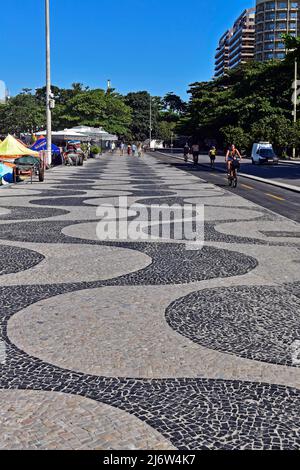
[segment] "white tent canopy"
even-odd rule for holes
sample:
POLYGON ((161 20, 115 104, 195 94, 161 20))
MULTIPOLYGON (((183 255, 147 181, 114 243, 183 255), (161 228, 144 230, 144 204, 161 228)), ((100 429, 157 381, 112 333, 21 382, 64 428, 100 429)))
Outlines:
MULTIPOLYGON (((118 141, 118 136, 107 133, 103 128, 96 128, 85 126, 78 126, 73 128, 55 132, 51 132, 53 137, 62 137, 66 139, 76 139, 84 141, 89 140, 118 141)), ((47 131, 42 131, 35 134, 37 135, 45 135, 47 131)))
POLYGON ((118 140, 118 136, 110 134, 107 132, 101 127, 97 128, 86 126, 77 126, 72 128, 72 131, 75 131, 85 135, 87 135, 92 138, 97 139, 110 141, 114 141, 118 140))
MULTIPOLYGON (((52 132, 52 137, 61 137, 67 139, 71 139, 86 140, 86 138, 87 136, 78 132, 76 132, 70 129, 66 129, 62 131, 52 132)), ((47 132, 48 131, 41 131, 35 134, 38 136, 42 136, 41 135, 45 136, 47 132)))

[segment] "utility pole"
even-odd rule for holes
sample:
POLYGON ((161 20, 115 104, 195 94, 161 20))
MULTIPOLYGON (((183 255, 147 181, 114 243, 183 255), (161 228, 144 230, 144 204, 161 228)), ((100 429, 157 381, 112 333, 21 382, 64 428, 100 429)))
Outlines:
MULTIPOLYGON (((295 66, 294 75, 295 73, 294 80, 294 108, 293 112, 294 124, 295 129, 296 129, 297 117, 297 104, 298 98, 297 94, 298 88, 297 89, 298 81, 298 62, 296 57, 295 60, 295 66)), ((296 148, 294 144, 293 149, 293 158, 296 158, 296 148)))
POLYGON ((149 145, 151 151, 152 134, 152 98, 150 93, 150 106, 149 123, 149 138, 150 140, 149 145))
MULTIPOLYGON (((293 106, 294 104, 293 114, 294 126, 294 130, 296 130, 297 118, 297 106, 298 98, 297 94, 298 90, 298 68, 297 49, 296 51, 294 69, 294 99, 293 106)), ((298 35, 298 29, 299 19, 298 14, 297 12, 296 25, 296 38, 298 35)), ((296 145, 294 145, 293 148, 293 152, 292 154, 293 158, 296 158, 296 145)))
POLYGON ((46 37, 46 107, 47 129, 47 164, 50 166, 52 163, 52 128, 51 109, 54 105, 53 98, 51 91, 51 70, 50 65, 51 67, 50 58, 50 11, 49 0, 45 0, 46 37))

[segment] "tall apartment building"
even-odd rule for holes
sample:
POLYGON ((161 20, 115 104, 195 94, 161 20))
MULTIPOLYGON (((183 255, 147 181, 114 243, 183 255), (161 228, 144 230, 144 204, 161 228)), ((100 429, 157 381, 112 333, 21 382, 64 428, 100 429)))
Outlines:
POLYGON ((254 58, 255 46, 255 8, 252 8, 245 10, 235 22, 232 28, 227 31, 220 39, 215 58, 215 78, 221 75, 228 69, 233 68, 254 58))
POLYGON ((230 38, 232 35, 232 30, 227 30, 224 34, 219 41, 219 43, 216 54, 215 59, 215 77, 218 77, 224 73, 227 68, 228 70, 229 54, 229 42, 230 38))
POLYGON ((256 0, 256 19, 255 48, 255 61, 264 61, 272 59, 284 59, 286 54, 284 41, 282 39, 282 34, 288 33, 295 36, 298 35, 299 15, 299 9, 300 1, 284 0, 269 1, 263 0, 256 0))

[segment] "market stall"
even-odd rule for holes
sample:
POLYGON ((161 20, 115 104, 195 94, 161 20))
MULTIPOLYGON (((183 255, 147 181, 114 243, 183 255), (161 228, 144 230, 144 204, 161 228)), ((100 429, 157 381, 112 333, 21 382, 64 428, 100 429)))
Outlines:
POLYGON ((44 180, 44 164, 39 153, 25 146, 21 142, 9 134, 4 141, 0 145, 0 161, 3 174, 2 179, 9 178, 9 174, 13 174, 13 181, 15 181, 17 176, 24 172, 32 177, 34 173, 38 174, 40 182, 44 180), (11 168, 8 172, 7 168, 11 168))

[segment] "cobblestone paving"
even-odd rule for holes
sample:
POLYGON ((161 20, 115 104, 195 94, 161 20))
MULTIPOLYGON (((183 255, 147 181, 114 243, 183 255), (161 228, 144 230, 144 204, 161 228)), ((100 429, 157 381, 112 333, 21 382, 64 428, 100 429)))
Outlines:
MULTIPOLYGON (((0 317, 1 349, 6 353, 0 357, 0 449, 300 449, 300 275, 299 224, 284 218, 180 170, 159 164, 150 156, 140 159, 104 155, 100 160, 89 161, 83 168, 58 168, 48 173, 46 183, 27 184, 0 189, 0 317), (142 203, 147 205, 196 203, 205 205, 205 246, 190 252, 183 241, 162 237, 155 242, 101 241, 96 237, 97 205, 116 203, 118 196, 128 196, 128 205, 142 203)), ((129 220, 134 220, 137 212, 133 209, 129 220)))

